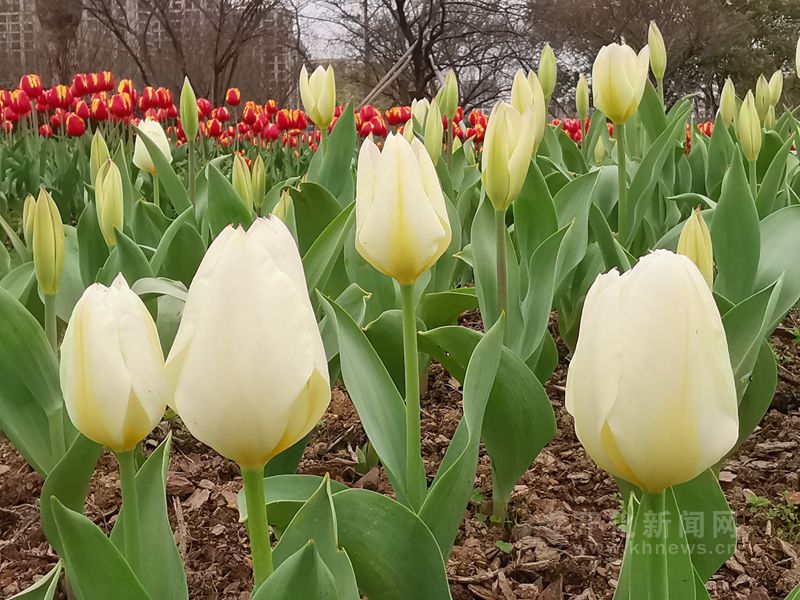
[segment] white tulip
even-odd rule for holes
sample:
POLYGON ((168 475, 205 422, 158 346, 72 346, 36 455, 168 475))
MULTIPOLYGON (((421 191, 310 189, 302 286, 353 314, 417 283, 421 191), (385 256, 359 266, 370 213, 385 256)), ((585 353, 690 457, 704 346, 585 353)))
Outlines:
POLYGON ((593 64, 592 77, 593 102, 595 107, 600 110, 615 123, 624 124, 636 113, 647 82, 650 53, 647 45, 637 54, 628 46, 614 43, 601 48, 593 64))
MULTIPOLYGON (((172 163, 172 157, 170 144, 165 132, 161 125, 157 121, 150 119, 145 119, 139 123, 138 128, 139 132, 145 134, 161 151, 168 163, 172 163)), ((152 175, 157 175, 157 170, 147 148, 139 135, 137 135, 134 150, 133 162, 138 168, 147 172, 152 175)))
POLYGON ((327 128, 333 120, 336 106, 336 96, 335 77, 333 69, 330 65, 325 69, 319 65, 309 77, 306 67, 302 66, 299 83, 300 94, 306 112, 313 122, 321 129, 327 128))
POLYGON ((566 408, 574 417, 577 436, 595 462, 606 471, 651 493, 691 480, 720 461, 735 444, 738 434, 738 406, 725 332, 711 292, 699 270, 690 259, 663 249, 642 258, 632 270, 621 275, 615 270, 598 277, 586 297, 576 350, 567 377, 566 408))
POLYGON ((60 380, 67 411, 75 427, 88 438, 118 453, 130 451, 159 423, 166 406, 164 359, 155 324, 140 298, 129 287, 123 276, 119 275, 109 288, 96 283, 87 288, 73 310, 61 348, 60 380))
POLYGON ((450 244, 452 235, 444 197, 435 168, 423 144, 416 138, 409 144, 401 134, 388 134, 382 153, 368 137, 362 144, 358 159, 356 202, 356 248, 363 258, 378 270, 403 284, 412 284, 440 258, 450 244))
POLYGON ((175 409, 195 437, 245 469, 261 468, 272 458, 304 437, 323 415, 330 401, 330 386, 325 352, 309 298, 299 251, 290 233, 278 217, 258 218, 249 229, 226 227, 210 246, 191 285, 181 322, 166 364, 168 380, 173 389, 175 409))

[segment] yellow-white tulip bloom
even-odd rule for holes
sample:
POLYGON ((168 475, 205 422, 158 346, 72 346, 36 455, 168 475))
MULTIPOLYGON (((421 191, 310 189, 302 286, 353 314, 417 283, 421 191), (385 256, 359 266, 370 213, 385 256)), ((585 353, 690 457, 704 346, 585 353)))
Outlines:
POLYGON ((108 147, 100 129, 97 129, 93 136, 90 151, 90 159, 89 163, 90 169, 90 178, 92 185, 95 185, 97 174, 109 159, 110 155, 108 147))
POLYGON ((192 282, 180 325, 166 364, 168 382, 173 391, 174 407, 191 433, 198 439, 246 469, 260 468, 272 458, 304 437, 323 415, 330 401, 330 390, 326 356, 308 294, 302 264, 296 244, 286 226, 276 217, 256 219, 248 231, 230 226, 224 229, 210 246, 192 282))
POLYGON ((250 170, 243 156, 236 154, 234 158, 231 178, 232 186, 248 210, 250 212, 253 208, 252 178, 250 170))
POLYGON ((518 195, 526 178, 536 140, 536 129, 543 120, 533 116, 529 109, 522 115, 510 104, 500 102, 494 106, 488 121, 482 156, 482 180, 486 194, 496 210, 506 210, 518 195))
POLYGON ((617 124, 624 124, 636 113, 644 91, 648 74, 650 51, 646 45, 637 55, 629 46, 614 43, 601 48, 594 62, 592 74, 592 86, 594 106, 617 124))
POLYGON ((774 72, 769 81, 770 102, 772 106, 777 107, 781 97, 783 88, 783 75, 782 71, 778 70, 774 72))
POLYGON ((60 380, 67 411, 75 427, 88 438, 120 454, 132 450, 159 422, 166 406, 166 389, 164 377, 164 360, 155 324, 140 298, 129 287, 120 274, 109 288, 95 283, 85 291, 73 310, 61 348, 60 380))
POLYGON ((420 127, 424 127, 426 120, 428 111, 430 107, 430 101, 424 98, 420 100, 414 99, 411 104, 412 121, 416 121, 416 124, 420 127))
POLYGON ((766 117, 767 112, 772 100, 772 97, 769 83, 763 74, 759 76, 756 85, 755 95, 754 97, 755 107, 760 120, 763 121, 766 117))
POLYGON ((23 236, 27 247, 31 250, 33 243, 33 232, 36 201, 32 194, 28 194, 24 200, 23 209, 23 236))
POLYGON ((738 406, 725 332, 710 289, 695 265, 686 257, 662 249, 642 258, 632 270, 621 275, 615 270, 599 276, 586 297, 576 350, 567 377, 566 406, 574 418, 577 436, 595 462, 606 471, 649 492, 654 493, 691 480, 723 458, 738 438, 738 406))
POLYGON ((32 221, 33 259, 36 276, 40 289, 44 295, 53 295, 57 293, 64 268, 65 252, 64 248, 65 240, 65 231, 59 210, 51 195, 42 187, 38 198, 32 209, 33 213, 32 221))
POLYGON ((100 230, 107 245, 113 248, 116 244, 116 231, 122 231, 124 215, 124 206, 121 174, 116 164, 111 160, 107 160, 98 173, 95 186, 95 195, 96 211, 100 230))
POLYGON ((442 154, 443 139, 444 131, 442 113, 438 105, 438 101, 434 99, 430 104, 426 117, 424 128, 424 145, 435 167, 438 162, 442 154))
POLYGON ((336 93, 335 78, 333 68, 329 65, 326 70, 321 66, 317 67, 310 77, 304 65, 301 70, 299 86, 301 98, 306 112, 313 122, 321 129, 327 128, 333 120, 336 102, 336 93))
MULTIPOLYGON (((170 144, 165 132, 161 125, 156 121, 151 119, 147 119, 140 122, 138 126, 139 132, 147 136, 158 148, 166 159, 168 163, 172 163, 172 157, 170 144)), ((157 169, 153 161, 147 148, 142 140, 140 135, 137 135, 134 150, 133 163, 140 169, 147 172, 152 175, 157 175, 157 169)))
POLYGON ((544 136, 547 116, 547 106, 544 92, 538 77, 534 71, 530 71, 527 76, 519 68, 512 83, 511 104, 521 115, 530 110, 533 118, 534 130, 534 154, 538 148, 540 143, 544 136))
POLYGON ((762 132, 760 119, 756 107, 752 91, 749 90, 742 103, 736 125, 737 134, 743 153, 748 160, 753 161, 757 160, 762 144, 762 132))
POLYGON ((736 115, 736 94, 734 85, 731 79, 727 78, 722 90, 720 100, 720 115, 725 126, 728 127, 734 122, 736 115))
POLYGON ((650 66, 654 76, 657 81, 663 81, 667 64, 667 56, 664 41, 661 33, 655 22, 651 21, 649 26, 648 35, 648 47, 650 50, 650 66))
POLYGON ((388 134, 382 151, 368 138, 362 143, 358 160, 356 200, 356 228, 355 245, 361 256, 377 270, 393 278, 401 284, 412 284, 439 259, 450 244, 452 234, 444 197, 435 168, 423 144, 416 138, 409 144, 402 135, 388 134))
POLYGON ((458 107, 459 101, 459 91, 456 76, 453 70, 449 70, 446 76, 443 84, 436 97, 441 113, 446 116, 451 121, 458 107))
POLYGON ((701 214, 699 209, 695 209, 685 223, 681 231, 677 248, 677 252, 690 258, 699 269, 709 287, 713 287, 713 250, 711 236, 706 223, 701 214))

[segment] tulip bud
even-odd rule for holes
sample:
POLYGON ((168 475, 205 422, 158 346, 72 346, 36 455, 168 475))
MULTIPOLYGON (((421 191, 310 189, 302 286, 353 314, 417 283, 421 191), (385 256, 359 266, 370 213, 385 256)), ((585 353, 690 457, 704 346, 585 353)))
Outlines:
POLYGON ((761 124, 759 118, 756 108, 752 91, 749 90, 741 106, 736 126, 738 139, 744 155, 750 161, 756 161, 761 150, 762 138, 761 124))
POLYGON ((582 73, 579 77, 578 83, 576 89, 576 111, 581 121, 585 120, 588 116, 589 112, 589 91, 588 82, 582 73))
POLYGON ((443 86, 439 90, 435 99, 442 114, 448 118, 448 121, 451 121, 458 107, 459 99, 459 91, 456 76, 453 70, 449 70, 445 78, 443 86))
POLYGON ((566 408, 574 418, 576 434, 590 456, 602 469, 652 494, 691 480, 719 462, 736 443, 739 428, 737 399, 725 331, 711 291, 695 265, 688 258, 662 249, 641 258, 634 268, 621 275, 615 270, 598 277, 586 296, 577 346, 567 375, 566 408))
POLYGON ((253 162, 251 173, 252 193, 253 203, 256 209, 260 210, 261 209, 266 191, 266 169, 264 161, 260 153, 253 162))
POLYGON ((278 202, 273 209, 271 214, 278 218, 285 223, 287 222, 287 218, 292 208, 292 199, 288 190, 283 190, 280 195, 279 201, 278 202))
POLYGON ((26 245, 29 249, 32 248, 33 240, 34 214, 35 214, 36 200, 31 194, 28 194, 25 199, 23 206, 23 235, 26 245))
POLYGON ((252 183, 250 171, 244 158, 240 154, 235 154, 232 172, 232 184, 237 193, 244 203, 248 210, 252 210, 253 206, 253 202, 252 183))
POLYGON ((664 41, 660 31, 656 25, 655 21, 651 21, 649 26, 648 35, 648 46, 650 49, 650 66, 654 76, 658 82, 663 82, 667 64, 667 56, 664 41))
POLYGON ((649 49, 646 45, 637 55, 629 46, 614 43, 601 48, 594 62, 592 76, 593 84, 592 88, 594 105, 616 124, 624 124, 636 113, 644 91, 648 73, 649 49))
POLYGON ((547 109, 544 94, 537 75, 532 70, 526 77, 520 68, 515 75, 512 87, 512 95, 511 104, 518 113, 523 114, 530 109, 532 115, 534 130, 534 140, 533 155, 536 152, 544 136, 546 124, 547 109))
POLYGON ((521 115, 511 104, 499 102, 493 108, 488 121, 482 156, 482 178, 485 191, 496 210, 505 212, 520 192, 528 171, 535 142, 535 120, 530 110, 521 115))
POLYGON ((109 288, 96 283, 87 288, 73 310, 61 348, 60 381, 67 411, 75 427, 88 438, 118 453, 130 452, 160 421, 166 406, 166 393, 163 369, 164 359, 155 323, 141 300, 129 287, 120 273, 109 288))
POLYGON ((194 141, 198 135, 199 127, 199 111, 196 96, 188 78, 186 76, 184 82, 181 92, 180 101, 180 118, 184 133, 188 141, 194 141))
POLYGON ((777 69, 769 80, 770 104, 775 107, 776 107, 779 103, 783 88, 783 72, 777 69))
POLYGON ((98 172, 105 164, 109 160, 110 156, 109 149, 101 132, 99 128, 94 133, 92 140, 90 152, 90 176, 92 185, 95 185, 98 172))
POLYGON ((388 134, 382 151, 368 138, 362 143, 358 160, 356 199, 356 248, 363 258, 379 271, 393 278, 401 284, 412 284, 426 271, 432 267, 450 245, 452 232, 440 183, 433 163, 422 143, 416 139, 410 144, 400 135, 388 134))
POLYGON ((713 289, 713 253, 712 242, 709 230, 701 214, 699 209, 695 209, 685 223, 681 231, 677 248, 677 253, 688 257, 696 265, 709 287, 713 289))
POLYGON ((720 115, 725 126, 729 128, 734 121, 736 114, 736 96, 734 84, 730 78, 727 78, 722 90, 720 100, 720 115))
POLYGON ((284 224, 277 218, 258 218, 246 232, 242 227, 224 229, 210 246, 192 282, 179 328, 166 363, 166 370, 177 412, 193 436, 246 469, 260 468, 272 458, 304 437, 324 413, 331 399, 326 356, 308 293, 302 264, 296 243, 284 224))
POLYGON ((604 162, 606 153, 604 144, 602 138, 598 138, 597 142, 594 148, 594 160, 596 165, 602 165, 604 162))
POLYGON ((549 103, 551 97, 556 85, 557 73, 556 59, 553 50, 547 42, 541 53, 538 71, 538 76, 546 103, 549 103))
POLYGON ((157 169, 153 161, 147 148, 141 138, 141 134, 145 135, 154 143, 164 156, 168 163, 172 163, 171 147, 163 128, 157 121, 150 119, 145 119, 139 123, 138 130, 140 134, 136 138, 134 150, 133 162, 139 169, 147 172, 151 175, 157 175, 157 169))
POLYGON ((412 119, 419 127, 423 127, 426 121, 428 111, 430 107, 430 102, 426 99, 418 100, 414 99, 411 105, 412 119))
POLYGON ((424 130, 424 145, 434 165, 437 164, 442 153, 443 125, 442 114, 439 108, 438 102, 435 98, 430 104, 430 107, 427 113, 424 130))
POLYGON ((414 122, 413 118, 407 121, 403 127, 402 135, 406 140, 409 144, 412 143, 415 138, 414 133, 414 122))
POLYGON ((59 210, 51 196, 45 189, 41 187, 39 196, 33 209, 33 253, 35 272, 40 289, 44 295, 55 295, 58 290, 61 277, 64 267, 64 240, 65 236, 63 224, 59 210))
POLYGON ((474 144, 472 139, 468 139, 464 144, 464 150, 466 161, 468 165, 472 166, 477 164, 477 160, 475 154, 474 148, 474 144))
POLYGON ((771 104, 768 108, 766 116, 764 120, 764 128, 769 130, 775 128, 776 123, 776 119, 775 106, 771 104))
POLYGON ((768 108, 771 103, 771 93, 769 84, 763 74, 759 76, 756 84, 755 101, 755 106, 759 119, 763 121, 766 117, 768 108))
POLYGON ((300 77, 300 94, 306 112, 313 122, 321 129, 326 129, 332 122, 336 106, 336 92, 334 71, 330 65, 325 70, 319 65, 309 78, 305 65, 302 67, 300 77))
POLYGON ((105 165, 99 171, 95 187, 95 199, 97 216, 100 229, 105 241, 109 248, 116 246, 116 231, 121 231, 123 227, 123 221, 124 211, 122 181, 120 172, 116 164, 112 160, 107 160, 105 165))

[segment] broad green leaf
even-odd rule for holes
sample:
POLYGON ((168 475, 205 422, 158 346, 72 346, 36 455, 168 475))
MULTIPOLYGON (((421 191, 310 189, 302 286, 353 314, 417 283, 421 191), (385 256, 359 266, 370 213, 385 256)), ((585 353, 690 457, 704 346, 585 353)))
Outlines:
POLYGON ((107 286, 111 284, 118 274, 122 274, 130 285, 142 278, 154 276, 150 264, 141 248, 132 240, 122 232, 117 232, 116 236, 117 244, 97 277, 97 281, 107 286))
POLYGON ((301 255, 305 255, 325 229, 341 214, 342 208, 333 195, 324 187, 318 184, 310 182, 303 182, 298 189, 290 188, 297 227, 298 243, 301 255))
POLYGON ((80 272, 85 288, 97 281, 98 274, 108 259, 109 251, 99 227, 96 212, 96 206, 92 203, 88 203, 80 216, 77 228, 80 272))
POLYGON ((135 199, 128 160, 124 145, 121 141, 113 155, 113 160, 120 172, 123 194, 124 218, 124 223, 129 223, 133 220, 133 215, 135 199))
POLYGON ((173 167, 155 143, 145 134, 143 134, 137 127, 137 136, 142 140, 146 147, 149 155, 157 171, 159 182, 167 193, 169 199, 177 215, 181 213, 191 206, 187 191, 180 178, 175 172, 173 167))
POLYGON ((85 286, 80 272, 78 239, 76 229, 70 226, 65 226, 66 239, 65 244, 65 263, 56 298, 56 310, 58 318, 65 323, 69 321, 73 308, 85 290, 85 286))
POLYGON ((529 257, 544 240, 558 229, 558 219, 551 195, 544 178, 536 162, 532 161, 529 168, 527 176, 519 195, 512 205, 514 217, 514 236, 520 251, 520 256, 529 257))
POLYGON ((427 330, 454 324, 459 316, 469 310, 474 310, 478 308, 478 301, 474 288, 456 288, 451 290, 424 294, 421 299, 418 308, 419 319, 424 323, 427 330))
POLYGON ((151 599, 119 551, 111 541, 97 526, 84 516, 64 506, 56 498, 53 502, 53 513, 61 538, 64 542, 62 558, 65 564, 67 577, 77 598, 85 599, 96 598, 113 598, 117 600, 147 600, 151 599))
POLYGON ((52 569, 34 584, 25 590, 9 598, 8 600, 53 600, 59 587, 60 576, 63 569, 63 564, 60 560, 52 569))
POLYGON ((208 181, 208 205, 206 215, 212 238, 217 236, 228 225, 236 226, 241 225, 248 229, 253 221, 254 215, 246 206, 231 184, 214 165, 209 164, 206 169, 208 181))
POLYGON ((24 262, 31 259, 31 255, 29 250, 22 241, 14 230, 3 217, 4 216, 0 215, 0 227, 8 237, 14 249, 17 253, 22 262, 24 262))
POLYGON ((756 199, 756 204, 760 219, 764 217, 778 209, 777 198, 780 186, 783 182, 783 176, 786 170, 787 164, 787 160, 791 147, 794 143, 794 138, 790 137, 780 148, 769 165, 759 187, 756 199))
POLYGON ((313 541, 308 541, 303 547, 285 560, 253 594, 252 600, 294 600, 304 598, 322 600, 335 600, 339 598, 337 591, 337 583, 325 563, 317 552, 316 545, 313 541))
POLYGON ((553 200, 558 216, 558 229, 562 228, 573 223, 572 227, 568 230, 560 247, 556 270, 556 291, 560 290, 565 282, 567 277, 581 261, 585 255, 588 241, 588 221, 593 192, 598 178, 598 172, 596 171, 579 177, 564 186, 555 196, 553 200))
POLYGON ((783 275, 783 286, 774 312, 770 330, 774 327, 797 302, 800 297, 800 260, 797 259, 800 254, 800 238, 797 234, 800 229, 800 206, 794 205, 779 210, 766 217, 760 224, 760 255, 754 288, 760 289, 771 284, 783 275))
POLYGON ((307 175, 307 180, 327 188, 334 197, 338 199, 341 206, 347 206, 354 198, 352 167, 353 159, 357 141, 353 105, 350 103, 345 106, 328 139, 323 152, 316 152, 310 164, 307 175))
POLYGON ((136 240, 138 244, 154 248, 158 246, 159 242, 163 236, 165 231, 170 226, 170 220, 164 214, 160 207, 151 202, 140 199, 134 205, 133 215, 128 228, 126 228, 132 238, 136 240))
POLYGON ((715 122, 709 143, 707 169, 705 173, 705 186, 707 195, 711 198, 718 199, 720 194, 724 177, 729 167, 732 163, 735 146, 728 130, 719 115, 715 122))
MULTIPOLYGON (((297 512, 308 499, 318 490, 324 479, 323 477, 311 475, 281 474, 283 475, 265 477, 264 484, 265 500, 268 507, 268 517, 270 524, 282 530, 286 528, 297 512)), ((244 493, 242 489, 237 496, 237 505, 239 512, 239 522, 246 522, 248 517, 244 493)), ((331 480, 330 485, 333 494, 349 489, 344 484, 331 480)))
POLYGON ((309 290, 324 288, 342 251, 342 246, 346 237, 347 231, 351 228, 354 221, 354 204, 351 203, 338 214, 316 238, 303 257, 303 265, 309 290))
POLYGON ((751 373, 751 378, 739 405, 739 434, 737 444, 729 454, 733 454, 750 436, 768 411, 773 399, 777 385, 778 376, 777 371, 777 364, 773 350, 767 341, 763 341, 755 364, 751 373))
POLYGON ((590 209, 589 217, 589 221, 592 233, 598 244, 607 270, 616 268, 623 272, 630 269, 631 265, 625 250, 616 239, 603 214, 595 203, 590 209))

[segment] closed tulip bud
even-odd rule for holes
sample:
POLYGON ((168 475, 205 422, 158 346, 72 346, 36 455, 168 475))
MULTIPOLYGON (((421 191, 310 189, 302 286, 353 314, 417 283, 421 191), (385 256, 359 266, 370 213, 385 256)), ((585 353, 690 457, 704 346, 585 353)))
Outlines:
POLYGON ((24 200, 23 209, 23 235, 26 245, 29 249, 32 248, 33 240, 33 231, 36 202, 35 198, 29 193, 24 200))
POLYGON ((477 160, 475 155, 474 146, 472 139, 468 139, 464 144, 464 151, 466 159, 468 165, 477 165, 477 160))
POLYGON ((95 199, 97 216, 100 229, 107 246, 112 249, 116 244, 116 231, 121 231, 123 227, 124 210, 122 180, 119 168, 112 160, 108 160, 98 173, 95 189, 95 199))
POLYGON ((758 116, 762 121, 766 118, 767 110, 771 103, 771 93, 769 84, 764 75, 760 75, 756 84, 755 99, 755 105, 758 116))
POLYGON ((769 81, 770 103, 772 106, 776 107, 779 103, 783 88, 783 72, 777 69, 771 77, 769 81))
POLYGON ((544 94, 537 75, 532 70, 526 77, 520 68, 515 75, 512 85, 512 92, 511 105, 518 113, 523 114, 530 110, 532 116, 534 128, 534 141, 533 154, 537 150, 545 133, 547 109, 544 94))
POLYGON ((445 78, 444 83, 438 92, 435 99, 442 114, 445 115, 450 122, 457 111, 459 100, 459 92, 457 79, 453 70, 449 70, 445 78))
POLYGON ((762 136, 761 123, 756 108, 752 91, 748 91, 746 96, 742 103, 739 114, 736 126, 737 134, 744 156, 750 161, 756 161, 761 150, 762 136))
POLYGON ((413 119, 409 119, 403 127, 402 135, 408 143, 412 143, 415 138, 414 131, 414 126, 413 119))
POLYGON ((422 143, 415 138, 410 145, 401 135, 388 134, 382 152, 368 137, 362 144, 358 159, 356 201, 356 248, 363 258, 379 271, 393 278, 401 284, 412 284, 426 271, 432 267, 450 245, 452 232, 441 187, 434 165, 422 143))
POLYGON ((334 71, 330 65, 325 69, 319 65, 309 78, 305 65, 302 67, 300 77, 300 94, 306 112, 313 122, 321 129, 326 129, 332 122, 336 105, 336 92, 334 71))
POLYGON ((242 156, 237 154, 234 158, 232 173, 232 184, 237 193, 244 203, 248 210, 252 210, 253 206, 252 181, 250 171, 245 160, 242 156))
POLYGON ((589 111, 589 90, 588 83, 583 74, 580 74, 576 89, 576 111, 580 119, 584 120, 588 117, 589 111))
POLYGON ((287 218, 292 207, 292 199, 288 190, 283 190, 281 194, 278 202, 273 209, 271 214, 278 218, 285 223, 287 222, 287 218))
POLYGON ((294 240, 284 224, 277 218, 258 218, 246 233, 242 227, 224 229, 210 246, 192 282, 179 328, 166 363, 168 381, 174 391, 175 408, 190 432, 198 439, 246 469, 260 468, 272 458, 304 437, 323 415, 330 401, 330 390, 326 356, 308 293, 301 260, 294 240))
POLYGON ((549 102, 556 85, 557 73, 556 59, 553 50, 547 42, 541 53, 538 71, 538 76, 546 102, 549 102))
MULTIPOLYGON (((171 147, 163 128, 157 121, 150 119, 145 119, 139 123, 138 129, 139 133, 147 136, 157 147, 161 152, 168 163, 172 163, 171 147)), ((141 138, 141 135, 137 135, 134 150, 133 162, 138 168, 147 172, 152 175, 157 175, 157 169, 147 148, 141 138)))
POLYGON ((655 22, 651 21, 649 26, 648 35, 648 46, 650 50, 650 66, 654 76, 657 81, 662 82, 665 74, 667 63, 667 56, 664 41, 662 35, 655 22))
POLYGON ((160 421, 166 406, 166 392, 163 355, 155 323, 141 300, 129 287, 120 273, 109 288, 96 283, 87 288, 73 310, 61 348, 60 380, 66 408, 72 422, 84 436, 118 453, 130 452, 160 421))
POLYGON ((110 157, 109 149, 103 136, 98 128, 94 133, 92 140, 90 152, 90 176, 92 185, 96 184, 97 175, 100 170, 106 163, 110 157))
POLYGON ((720 100, 720 115, 725 126, 729 128, 734 121, 736 114, 736 94, 734 85, 731 79, 727 78, 722 90, 720 100))
POLYGON ((701 214, 699 209, 695 209, 685 223, 681 231, 677 248, 677 253, 688 257, 695 264, 710 288, 713 286, 713 253, 712 242, 709 230, 701 214))
POLYGON ((426 120, 428 111, 430 107, 430 102, 426 99, 419 100, 413 99, 411 106, 412 118, 419 127, 424 127, 426 120))
POLYGON ((535 120, 530 110, 521 115, 511 104, 499 102, 494 107, 490 115, 485 136, 482 158, 482 178, 485 191, 496 210, 503 211, 508 208, 520 192, 528 171, 535 142, 535 120))
POLYGON ((601 165, 604 163, 606 154, 605 147, 603 141, 600 137, 594 147, 594 159, 596 165, 601 165))
POLYGON ((266 169, 264 161, 261 155, 259 154, 253 163, 251 172, 252 194, 253 201, 255 208, 260 210, 266 193, 266 169))
POLYGON ((649 49, 646 45, 637 55, 629 46, 614 43, 601 48, 594 62, 592 74, 592 87, 594 106, 601 111, 616 124, 624 124, 636 113, 644 91, 648 73, 649 57, 649 49))
POLYGON ((590 456, 602 469, 652 494, 691 480, 719 462, 734 445, 738 436, 738 405, 725 331, 711 291, 696 267, 688 258, 662 249, 642 258, 633 269, 621 275, 615 270, 599 276, 586 297, 577 346, 567 375, 566 408, 574 416, 576 434, 590 456))
POLYGON ((430 107, 427 113, 424 130, 424 145, 434 165, 436 165, 442 153, 442 142, 444 130, 442 116, 438 105, 438 101, 435 99, 430 103, 430 107))
POLYGON ((766 116, 764 120, 764 128, 769 130, 775 128, 776 123, 776 119, 775 106, 771 104, 768 108, 766 116))
POLYGON ((45 189, 41 189, 33 211, 33 253, 35 272, 40 289, 44 295, 55 295, 58 290, 61 277, 64 267, 64 240, 65 236, 63 224, 59 210, 53 199, 45 189))
POLYGON ((196 96, 188 78, 186 77, 181 91, 180 102, 180 118, 184 133, 189 141, 195 140, 199 131, 199 110, 196 96))

